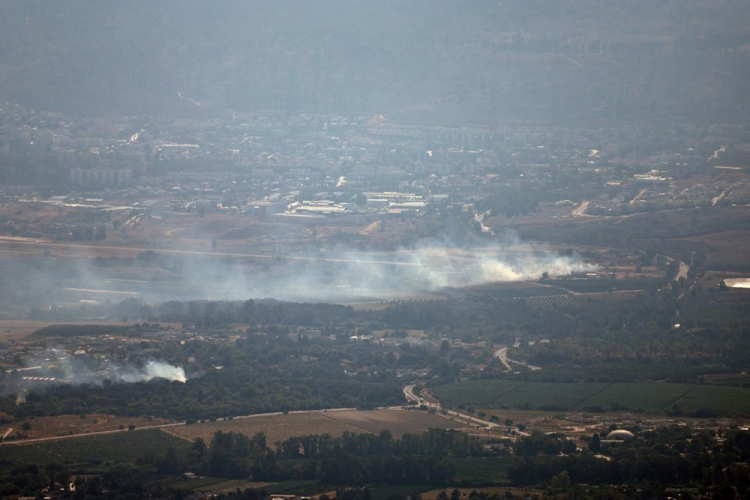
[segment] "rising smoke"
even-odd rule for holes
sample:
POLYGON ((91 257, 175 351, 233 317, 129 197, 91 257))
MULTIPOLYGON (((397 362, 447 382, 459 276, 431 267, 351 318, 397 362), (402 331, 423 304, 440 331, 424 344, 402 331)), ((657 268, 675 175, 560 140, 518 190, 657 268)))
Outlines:
POLYGON ((187 382, 187 377, 183 368, 172 365, 162 360, 149 360, 144 363, 106 359, 96 359, 86 354, 79 353, 74 355, 69 354, 66 350, 53 348, 47 350, 40 355, 25 361, 25 368, 11 374, 15 379, 16 385, 25 387, 52 384, 101 384, 105 381, 116 382, 142 382, 151 380, 155 378, 161 378, 172 381, 187 382))
POLYGON ((245 268, 240 263, 209 260, 185 262, 182 267, 182 282, 187 289, 207 292, 205 297, 217 300, 241 300, 270 297, 283 300, 336 301, 369 298, 385 299, 435 291, 445 288, 475 285, 498 281, 538 280, 545 272, 553 277, 597 270, 598 266, 584 261, 579 254, 563 255, 537 245, 523 245, 517 240, 508 239, 508 245, 476 246, 459 245, 437 240, 426 240, 412 248, 386 252, 368 252, 345 250, 313 253, 288 257, 284 261, 280 271, 245 268))
POLYGON ((331 250, 310 250, 258 258, 227 257, 220 254, 186 255, 153 253, 149 258, 121 259, 115 264, 100 265, 93 259, 67 259, 60 263, 66 267, 55 267, 54 257, 40 258, 38 272, 33 266, 23 270, 23 277, 13 281, 22 292, 14 291, 24 304, 47 309, 60 304, 78 300, 82 305, 121 301, 128 298, 142 299, 151 304, 173 300, 240 300, 270 298, 283 300, 329 302, 400 298, 437 291, 443 288, 475 285, 498 281, 538 280, 544 272, 554 276, 597 270, 597 265, 585 261, 577 254, 562 255, 541 245, 525 243, 514 237, 507 236, 489 245, 486 240, 472 239, 460 243, 442 239, 426 239, 408 248, 382 252, 357 250, 340 246, 331 250))
POLYGON ((154 378, 163 378, 171 381, 186 382, 187 378, 183 368, 174 366, 162 361, 149 360, 144 366, 139 368, 127 367, 115 372, 117 376, 117 381, 132 382, 148 381, 154 378))

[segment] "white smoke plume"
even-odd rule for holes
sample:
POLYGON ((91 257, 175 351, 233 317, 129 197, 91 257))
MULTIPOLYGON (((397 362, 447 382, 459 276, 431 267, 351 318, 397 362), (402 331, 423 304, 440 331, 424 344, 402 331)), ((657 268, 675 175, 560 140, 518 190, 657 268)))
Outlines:
POLYGON ((128 368, 116 372, 118 380, 124 382, 133 382, 148 381, 154 378, 163 378, 172 381, 186 382, 187 378, 183 368, 171 365, 162 361, 149 360, 143 367, 138 369, 128 368))
POLYGON ((578 254, 563 255, 539 245, 529 245, 512 238, 505 238, 503 244, 485 245, 459 244, 437 240, 426 240, 412 248, 381 252, 341 249, 286 256, 276 270, 260 271, 239 261, 224 261, 217 259, 183 260, 180 288, 202 296, 191 297, 218 300, 245 300, 249 298, 272 298, 295 301, 338 301, 365 298, 385 299, 406 297, 411 294, 435 292, 443 288, 469 286, 498 281, 538 280, 545 273, 553 277, 598 270, 598 265, 587 262, 578 254))
MULTIPOLYGON (((461 242, 437 238, 425 239, 410 247, 389 251, 365 251, 339 246, 325 250, 311 249, 285 252, 278 255, 269 254, 266 258, 243 258, 241 252, 229 257, 221 254, 183 255, 153 253, 149 260, 141 259, 132 264, 135 276, 115 274, 107 266, 97 267, 84 258, 64 263, 71 268, 63 281, 48 280, 49 272, 36 273, 30 268, 32 286, 27 291, 28 297, 38 297, 39 303, 30 304, 41 309, 78 299, 84 304, 99 304, 133 298, 152 304, 177 300, 240 300, 267 298, 295 301, 336 302, 400 299, 419 294, 436 292, 443 288, 476 285, 497 281, 538 280, 546 271, 551 277, 593 271, 599 268, 575 253, 563 255, 540 244, 524 242, 514 236, 507 235, 493 241, 471 237, 461 242)), ((138 311, 130 311, 129 317, 138 317, 138 311)))
POLYGON ((51 384, 100 384, 105 381, 130 383, 147 381, 157 378, 161 378, 172 381, 187 382, 187 376, 184 369, 170 364, 162 360, 148 360, 144 364, 108 359, 98 360, 86 354, 70 355, 66 350, 53 348, 47 350, 40 356, 25 360, 25 368, 11 374, 19 387, 41 387, 51 384))

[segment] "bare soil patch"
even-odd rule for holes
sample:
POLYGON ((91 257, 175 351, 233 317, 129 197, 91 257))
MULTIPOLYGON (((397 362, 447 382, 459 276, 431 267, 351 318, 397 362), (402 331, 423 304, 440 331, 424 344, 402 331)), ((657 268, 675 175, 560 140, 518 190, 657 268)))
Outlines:
POLYGON ((389 429, 396 438, 408 433, 420 433, 432 428, 440 428, 444 429, 459 428, 460 424, 441 416, 419 411, 383 409, 366 411, 353 410, 330 412, 325 415, 336 420, 376 434, 389 429))
POLYGON ((205 422, 181 426, 170 427, 164 430, 175 435, 195 441, 198 437, 210 444, 216 431, 240 433, 249 436, 253 436, 260 432, 264 433, 269 444, 299 436, 328 434, 332 436, 339 436, 347 431, 354 433, 368 432, 328 416, 340 412, 305 412, 285 414, 252 416, 214 422, 205 422))

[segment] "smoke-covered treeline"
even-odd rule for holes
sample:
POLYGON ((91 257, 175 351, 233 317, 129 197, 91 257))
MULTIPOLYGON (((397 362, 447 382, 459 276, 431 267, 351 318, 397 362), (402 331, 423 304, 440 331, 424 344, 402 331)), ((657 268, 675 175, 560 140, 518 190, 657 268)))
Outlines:
POLYGON ((179 347, 164 346, 160 354, 174 363, 201 374, 182 383, 161 378, 135 383, 118 383, 107 380, 99 384, 54 384, 43 392, 29 392, 24 405, 16 405, 14 395, 0 396, 0 412, 20 418, 43 415, 103 413, 130 416, 151 415, 179 419, 201 419, 278 411, 349 407, 370 407, 403 403, 402 382, 395 371, 399 368, 422 368, 433 365, 436 373, 451 372, 451 366, 442 359, 429 360, 426 351, 415 351, 414 355, 399 357, 383 352, 374 353, 368 345, 351 342, 347 338, 336 341, 320 339, 299 341, 286 335, 251 335, 231 344, 224 345, 210 341, 193 341, 179 347), (359 371, 376 364, 382 367, 375 372, 359 371))
MULTIPOLYGON (((0 256, 0 268, 7 279, 0 281, 0 311, 19 316, 29 309, 34 318, 55 319, 111 315, 111 305, 127 297, 138 298, 150 303, 197 299, 234 300, 256 299, 268 297, 283 300, 325 302, 381 299, 436 292, 446 287, 458 287, 502 281, 538 280, 544 273, 554 276, 597 270, 596 265, 586 261, 577 253, 559 254, 540 244, 523 244, 518 238, 507 236, 492 244, 471 237, 461 244, 441 239, 423 239, 393 252, 368 252, 342 248, 328 252, 305 250, 281 256, 274 260, 233 258, 209 255, 197 256, 143 252, 135 258, 68 258, 51 255, 33 256, 23 259, 0 256), (74 299, 82 300, 83 305, 71 306, 74 299)), ((132 300, 126 308, 120 306, 119 316, 128 318, 147 317, 132 300)))

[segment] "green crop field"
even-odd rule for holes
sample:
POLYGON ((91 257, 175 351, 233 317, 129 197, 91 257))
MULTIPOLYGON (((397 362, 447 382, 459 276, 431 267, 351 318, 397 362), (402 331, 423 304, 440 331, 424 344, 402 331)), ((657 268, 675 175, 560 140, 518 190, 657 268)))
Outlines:
POLYGON ((387 485, 373 488, 370 490, 371 500, 386 500, 394 497, 401 498, 412 497, 429 490, 431 486, 425 485, 387 485))
POLYGON ((486 484, 491 483, 498 483, 507 481, 507 472, 513 460, 509 457, 469 457, 465 458, 454 458, 450 460, 455 469, 455 480, 458 482, 466 482, 486 484))
POLYGON ((491 408, 583 409, 600 408, 604 410, 619 409, 665 412, 672 410, 676 405, 687 414, 705 412, 727 415, 750 414, 750 388, 667 383, 556 383, 489 380, 471 380, 434 388, 430 391, 435 397, 453 405, 475 405, 491 408))
POLYGON ((216 494, 235 491, 237 488, 244 490, 249 488, 262 489, 271 485, 271 483, 255 482, 239 479, 227 479, 207 476, 194 479, 186 479, 181 476, 173 476, 148 483, 152 486, 159 486, 165 489, 172 489, 192 491, 210 492, 216 494))
POLYGON ((58 462, 62 461, 61 457, 50 452, 38 446, 32 445, 5 445, 0 448, 0 457, 17 462, 36 464, 45 464, 53 462, 58 462))
POLYGON ((512 407, 520 407, 524 406, 537 407, 571 408, 578 407, 581 402, 605 389, 609 384, 603 383, 589 383, 565 384, 565 390, 560 390, 562 384, 556 383, 530 382, 521 385, 500 397, 495 403, 512 407))
POLYGON ((157 429, 112 433, 76 438, 69 438, 24 445, 7 445, 2 448, 2 455, 22 462, 34 463, 67 462, 130 461, 145 455, 163 453, 167 448, 186 449, 192 446, 190 442, 157 429))
POLYGON ((496 400, 504 394, 525 383, 521 381, 490 380, 471 380, 458 384, 451 384, 438 387, 431 389, 431 393, 439 399, 443 399, 460 404, 491 405, 496 400))
POLYGON ((582 407, 598 406, 606 410, 616 407, 631 409, 664 410, 694 387, 689 384, 659 383, 619 383, 610 385, 603 391, 591 397, 583 402, 582 407))
POLYGON ((750 389, 739 387, 699 385, 675 403, 684 411, 691 412, 707 410, 723 414, 745 414, 750 413, 750 389))

